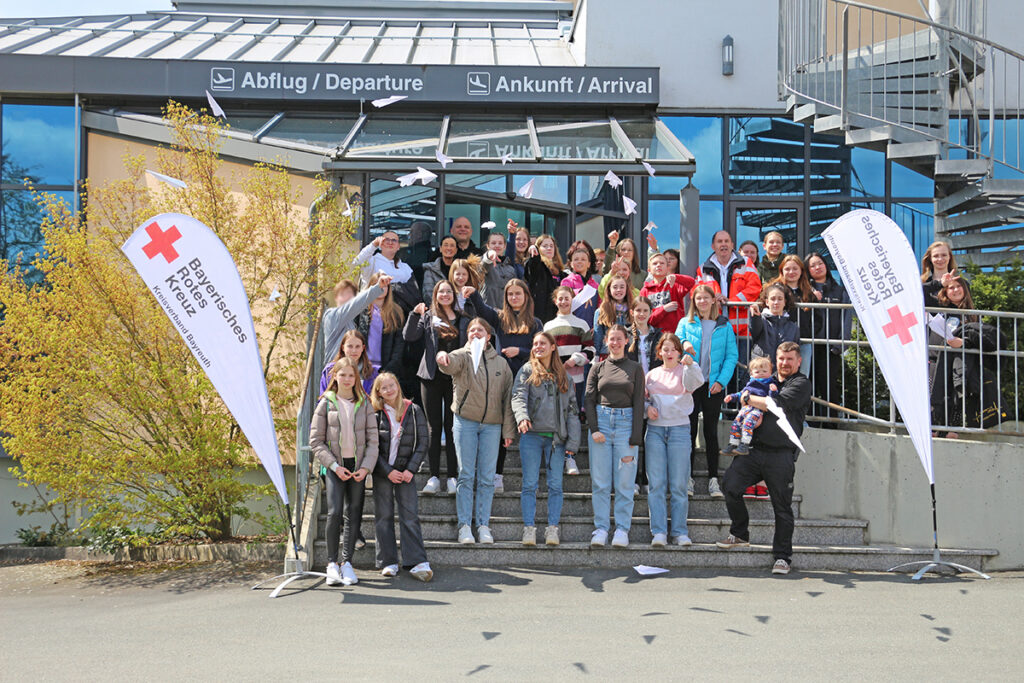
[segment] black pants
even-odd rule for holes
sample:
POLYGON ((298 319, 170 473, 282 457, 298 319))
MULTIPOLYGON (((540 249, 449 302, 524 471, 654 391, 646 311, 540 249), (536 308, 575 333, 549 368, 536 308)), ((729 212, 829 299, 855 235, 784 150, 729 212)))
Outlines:
POLYGON ((718 478, 719 449, 718 427, 721 411, 722 402, 726 394, 724 389, 716 394, 709 394, 709 384, 706 382, 693 393, 694 408, 690 418, 691 450, 691 472, 696 469, 696 454, 695 447, 698 428, 697 423, 697 414, 703 414, 703 432, 708 473, 709 478, 718 478))
POLYGON ((743 495, 747 488, 762 480, 766 483, 774 510, 775 528, 773 543, 773 554, 775 559, 791 560, 794 519, 792 508, 793 485, 795 470, 795 450, 770 450, 754 449, 747 455, 734 457, 724 477, 722 488, 731 522, 730 533, 739 539, 749 540, 749 515, 743 495))
POLYGON ((399 521, 401 528, 401 543, 402 565, 407 569, 427 560, 418 513, 417 493, 414 482, 395 484, 385 476, 374 474, 373 485, 376 537, 376 567, 381 568, 398 563, 398 551, 395 532, 395 502, 397 501, 399 521))
POLYGON ((453 414, 451 409, 453 398, 453 387, 451 377, 437 370, 434 380, 421 380, 421 394, 424 409, 428 423, 429 439, 428 460, 431 477, 440 477, 440 471, 442 428, 445 439, 446 473, 448 478, 458 478, 458 466, 452 429, 453 423, 453 414))
MULTIPOLYGON (((814 395, 825 400, 841 405, 843 404, 842 388, 843 360, 841 354, 833 353, 826 345, 815 345, 812 362, 811 372, 814 384, 814 395)), ((812 402, 813 415, 834 417, 840 415, 836 410, 812 402)), ((836 425, 832 423, 824 423, 819 426, 833 429, 836 425)))
POLYGON ((507 450, 504 444, 504 440, 503 436, 499 434, 499 451, 496 466, 496 474, 502 475, 507 454, 507 450))
POLYGON ((327 523, 325 532, 328 558, 328 562, 337 562, 342 523, 344 520, 344 539, 341 557, 341 563, 349 562, 354 554, 356 541, 363 512, 365 493, 364 481, 357 482, 352 479, 341 481, 334 472, 328 470, 326 476, 326 489, 328 505, 327 523))

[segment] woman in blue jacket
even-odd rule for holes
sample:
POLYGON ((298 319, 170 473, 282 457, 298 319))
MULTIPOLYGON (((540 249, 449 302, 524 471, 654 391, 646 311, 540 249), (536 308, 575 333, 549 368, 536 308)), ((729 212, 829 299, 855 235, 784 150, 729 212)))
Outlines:
MULTIPOLYGON (((703 414, 703 432, 709 480, 708 493, 712 498, 723 498, 718 479, 718 458, 719 454, 718 425, 725 388, 732 376, 738 359, 738 351, 735 335, 727 317, 723 315, 714 291, 709 285, 701 284, 694 288, 688 312, 679 322, 676 332, 685 349, 697 362, 707 381, 693 392, 694 409, 690 421, 691 443, 691 473, 695 464, 695 446, 697 431, 697 414, 703 414)), ((694 482, 691 476, 688 483, 688 495, 693 495, 694 482)))

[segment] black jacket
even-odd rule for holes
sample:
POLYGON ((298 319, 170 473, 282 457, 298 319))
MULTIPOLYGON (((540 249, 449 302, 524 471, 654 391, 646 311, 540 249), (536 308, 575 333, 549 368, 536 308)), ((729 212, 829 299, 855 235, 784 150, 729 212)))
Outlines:
MULTIPOLYGON (((381 372, 391 372, 397 376, 401 376, 404 342, 401 329, 389 333, 387 332, 382 333, 381 346, 381 372)), ((368 341, 371 311, 366 310, 357 317, 356 327, 368 341)))
MULTIPOLYGON (((648 344, 648 371, 655 369, 663 364, 660 358, 657 357, 656 350, 657 343, 663 332, 658 327, 650 326, 648 335, 646 337, 648 344)), ((634 341, 631 335, 630 341, 625 354, 630 359, 640 363, 639 353, 641 348, 639 340, 636 340, 635 349, 633 349, 634 341)))
MULTIPOLYGON (((811 384, 805 375, 798 372, 777 385, 780 392, 774 401, 783 409, 788 421, 798 436, 802 435, 805 418, 809 408, 812 394, 811 384)), ((751 448, 765 450, 782 450, 797 451, 796 446, 778 425, 778 418, 770 411, 764 410, 762 424, 755 429, 751 443, 751 448)))
POLYGON ((389 464, 391 437, 391 421, 384 410, 376 411, 378 436, 378 457, 374 470, 375 474, 387 476, 392 470, 417 472, 427 452, 429 442, 427 421, 420 407, 410 401, 401 421, 402 434, 400 438, 398 451, 394 465, 389 464))
MULTIPOLYGON (((851 338, 852 316, 852 309, 814 309, 816 320, 815 327, 817 336, 827 338, 831 340, 847 340, 851 338)), ((821 303, 849 304, 850 300, 845 288, 829 275, 824 283, 812 282, 812 286, 822 293, 821 303)), ((837 354, 841 352, 841 347, 837 342, 829 345, 831 351, 837 354)))
POLYGON ((533 256, 527 260, 524 266, 524 278, 529 287, 534 303, 534 313, 544 324, 557 316, 557 308, 552 300, 552 295, 555 288, 561 283, 551 272, 547 265, 540 256, 533 256))
POLYGON ((766 315, 750 316, 749 328, 752 345, 751 356, 759 356, 768 357, 775 364, 777 347, 784 341, 800 342, 800 333, 798 325, 786 315, 780 316, 766 315))
MULTIPOLYGON (((406 342, 413 342, 424 339, 424 353, 417 372, 417 377, 424 380, 434 380, 437 370, 436 357, 438 350, 438 338, 437 329, 433 324, 433 315, 429 309, 423 317, 415 313, 411 313, 406 320, 403 330, 403 337, 406 342)), ((465 345, 467 339, 466 330, 470 318, 460 313, 456 317, 456 323, 459 334, 454 348, 460 348, 465 345)))

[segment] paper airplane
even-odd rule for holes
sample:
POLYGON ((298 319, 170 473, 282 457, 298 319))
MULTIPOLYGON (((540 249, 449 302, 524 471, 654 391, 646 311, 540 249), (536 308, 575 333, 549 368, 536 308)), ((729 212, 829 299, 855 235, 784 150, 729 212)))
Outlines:
POLYGON ((183 189, 187 188, 187 184, 179 179, 168 176, 148 169, 145 172, 152 176, 158 180, 167 184, 183 189))
POLYGON ((633 567, 636 572, 642 576, 656 575, 669 572, 668 569, 645 565, 640 564, 633 567))
POLYGON ((206 89, 206 95, 211 112, 214 116, 219 117, 226 118, 226 114, 219 104, 210 92, 206 89))
POLYGON ((604 180, 608 183, 610 187, 615 188, 622 186, 623 182, 613 171, 609 170, 604 177, 604 180))
POLYGON ((407 96, 398 95, 394 95, 388 97, 372 100, 373 105, 378 108, 382 108, 394 103, 402 100, 407 99, 407 96))
POLYGON ((629 197, 624 195, 623 198, 623 202, 624 212, 627 216, 636 213, 637 203, 629 197))
POLYGON ((652 165, 645 161, 640 162, 651 177, 655 177, 656 171, 652 165))
POLYGON ((533 194, 533 189, 535 178, 531 178, 527 183, 520 187, 517 193, 518 196, 528 199, 531 199, 533 194))
POLYGON ((496 225, 494 221, 488 221, 481 224, 479 228, 484 229, 492 230, 496 228, 496 225))
POLYGON ((353 212, 349 202, 346 198, 345 201, 345 209, 342 213, 343 216, 350 217, 353 215, 353 212))
POLYGON ((275 287, 273 291, 270 295, 269 297, 269 301, 273 302, 281 296, 281 294, 277 287, 275 287))
POLYGON ((511 162, 512 161, 512 157, 511 153, 507 153, 502 155, 500 159, 502 164, 503 165, 507 165, 506 164, 511 162))
POLYGON ((643 231, 646 231, 650 232, 657 228, 657 226, 653 221, 649 221, 645 227, 644 226, 643 231))
POLYGON ((793 443, 799 448, 801 452, 806 452, 800 440, 787 418, 783 410, 775 401, 771 396, 766 396, 765 400, 768 410, 778 418, 778 425, 793 443))
POLYGON ((411 186, 418 180, 422 185, 426 185, 430 182, 437 178, 437 175, 421 167, 417 167, 417 171, 412 173, 401 176, 397 179, 399 182, 401 187, 411 186))
POLYGON ((474 374, 478 371, 480 363, 486 343, 486 340, 479 338, 474 338, 471 343, 471 357, 473 364, 474 374))
POLYGON ((446 168, 448 164, 452 162, 452 158, 449 157, 439 150, 437 150, 435 156, 437 160, 442 166, 442 168, 446 168))

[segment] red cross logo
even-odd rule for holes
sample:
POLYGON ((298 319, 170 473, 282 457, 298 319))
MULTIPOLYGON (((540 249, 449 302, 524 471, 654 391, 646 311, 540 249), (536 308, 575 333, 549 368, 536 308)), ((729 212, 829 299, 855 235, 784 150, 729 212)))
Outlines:
POLYGON ((912 311, 904 316, 896 305, 887 310, 890 317, 890 322, 886 324, 881 328, 887 338, 898 336, 900 343, 904 345, 911 343, 913 339, 910 329, 918 324, 915 314, 912 311))
POLYGON ((161 230, 158 224, 155 222, 146 227, 146 231, 151 239, 149 243, 143 246, 143 252, 149 259, 153 259, 159 254, 163 255, 167 263, 173 262, 179 255, 173 245, 175 241, 181 238, 179 230, 173 225, 165 231, 161 230))

